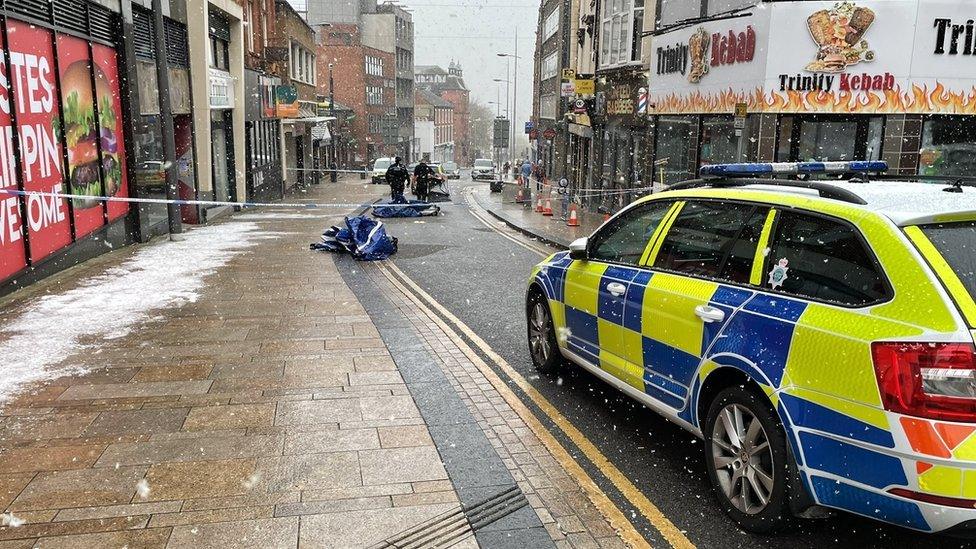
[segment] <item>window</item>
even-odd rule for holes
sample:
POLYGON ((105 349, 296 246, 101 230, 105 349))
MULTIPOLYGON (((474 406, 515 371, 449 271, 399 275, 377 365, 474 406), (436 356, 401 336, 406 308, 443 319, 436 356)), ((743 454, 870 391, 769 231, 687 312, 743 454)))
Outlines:
POLYGON ((600 63, 601 67, 617 66, 641 61, 641 49, 645 0, 611 0, 603 3, 601 32, 600 63))
POLYGON ((374 115, 368 115, 368 123, 369 133, 376 134, 382 133, 382 122, 381 118, 374 115))
POLYGON ((211 52, 210 67, 225 71, 229 70, 229 46, 228 42, 219 38, 211 36, 211 52))
POLYGON ((553 52, 544 58, 541 70, 541 79, 544 80, 555 77, 558 73, 558 52, 553 52))
POLYGON ((660 163, 657 176, 663 172, 665 185, 672 185, 692 177, 689 167, 691 150, 693 146, 697 146, 692 139, 695 133, 696 117, 686 116, 659 116, 656 126, 657 137, 655 145, 655 162, 660 163))
POLYGON ((254 33, 255 32, 253 3, 249 1, 246 5, 245 14, 245 24, 247 28, 246 31, 247 47, 249 52, 253 52, 255 50, 254 33))
POLYGON ((379 105, 383 104, 383 88, 379 86, 366 86, 366 94, 367 104, 372 105, 379 105))
POLYGON ((976 245, 976 223, 970 222, 935 225, 921 228, 923 232, 954 272, 970 295, 976 297, 976 254, 972 253, 976 245))
POLYGON ((691 202, 684 206, 672 226, 662 244, 654 266, 659 269, 668 271, 744 284, 749 282, 757 244, 768 213, 768 209, 746 204, 725 204, 717 202, 691 202))
POLYGON ((366 71, 368 75, 375 76, 383 76, 383 62, 382 58, 366 55, 366 71))
POLYGON ((964 116, 935 115, 925 118, 923 124, 919 170, 920 175, 968 176, 976 171, 976 126, 964 116))
MULTIPOLYGON (((777 235, 767 259, 765 271, 771 270, 774 265, 781 264, 788 268, 780 290, 796 296, 854 306, 862 306, 883 300, 888 292, 886 283, 872 254, 866 249, 865 245, 854 228, 844 223, 823 217, 783 211, 777 224, 777 235)), ((764 286, 770 288, 770 281, 764 280, 764 286)))
POLYGON ((595 235, 590 245, 589 257, 593 260, 632 265, 638 265, 648 244, 656 229, 672 206, 673 202, 655 202, 648 205, 634 208, 625 213, 612 224, 595 235))
POLYGON ((557 97, 553 95, 542 96, 540 100, 540 118, 549 119, 556 119, 556 111, 557 97))
POLYGON ((543 42, 555 35, 559 28, 560 12, 559 5, 545 18, 543 30, 543 42))
POLYGON ((293 41, 290 46, 290 75, 291 79, 308 84, 315 85, 315 56, 299 44, 293 41))

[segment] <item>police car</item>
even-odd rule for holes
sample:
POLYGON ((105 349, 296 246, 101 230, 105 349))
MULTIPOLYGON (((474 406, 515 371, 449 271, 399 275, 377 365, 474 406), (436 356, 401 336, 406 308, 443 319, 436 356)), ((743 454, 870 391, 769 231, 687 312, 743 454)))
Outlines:
POLYGON ((740 527, 753 532, 775 532, 789 516, 818 516, 831 507, 920 531, 972 536, 976 531, 976 346, 976 190, 961 183, 926 183, 888 180, 881 162, 844 163, 745 164, 704 167, 702 179, 683 183, 630 205, 591 235, 543 261, 531 273, 526 304, 530 350, 536 368, 552 373, 566 358, 705 440, 705 467, 720 506, 740 527), (812 179, 812 174, 846 174, 847 181, 812 179))

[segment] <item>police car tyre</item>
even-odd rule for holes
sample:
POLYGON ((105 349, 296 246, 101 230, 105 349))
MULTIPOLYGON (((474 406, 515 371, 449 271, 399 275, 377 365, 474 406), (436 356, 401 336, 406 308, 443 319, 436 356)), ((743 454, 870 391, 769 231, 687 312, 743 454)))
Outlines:
POLYGON ((789 459, 785 434, 780 422, 765 396, 754 387, 734 386, 720 392, 711 404, 702 430, 705 436, 705 459, 709 479, 720 507, 738 526, 747 531, 760 534, 773 533, 782 528, 790 515, 788 503, 788 467, 789 459))
POLYGON ((529 348, 534 367, 539 371, 546 374, 554 373, 559 369, 563 362, 559 349, 552 317, 547 300, 544 295, 537 291, 533 291, 528 300, 527 313, 527 327, 529 348))

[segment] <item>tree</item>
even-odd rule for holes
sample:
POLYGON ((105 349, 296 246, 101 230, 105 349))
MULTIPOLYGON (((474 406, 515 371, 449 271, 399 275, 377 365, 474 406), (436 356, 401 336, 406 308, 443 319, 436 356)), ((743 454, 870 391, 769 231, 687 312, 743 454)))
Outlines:
POLYGON ((470 126, 469 131, 471 158, 483 158, 491 156, 492 144, 493 121, 495 117, 493 111, 487 106, 472 100, 469 107, 470 116, 469 123, 470 126))

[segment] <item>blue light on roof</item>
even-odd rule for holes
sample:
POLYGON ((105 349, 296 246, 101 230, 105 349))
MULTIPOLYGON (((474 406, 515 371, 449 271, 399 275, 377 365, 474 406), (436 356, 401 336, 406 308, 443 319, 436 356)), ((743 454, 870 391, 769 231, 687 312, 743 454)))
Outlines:
POLYGON ((810 162, 788 163, 745 163, 706 165, 701 168, 701 175, 708 177, 757 176, 763 175, 816 174, 845 174, 852 173, 885 172, 889 169, 886 161, 851 161, 849 162, 810 162))

